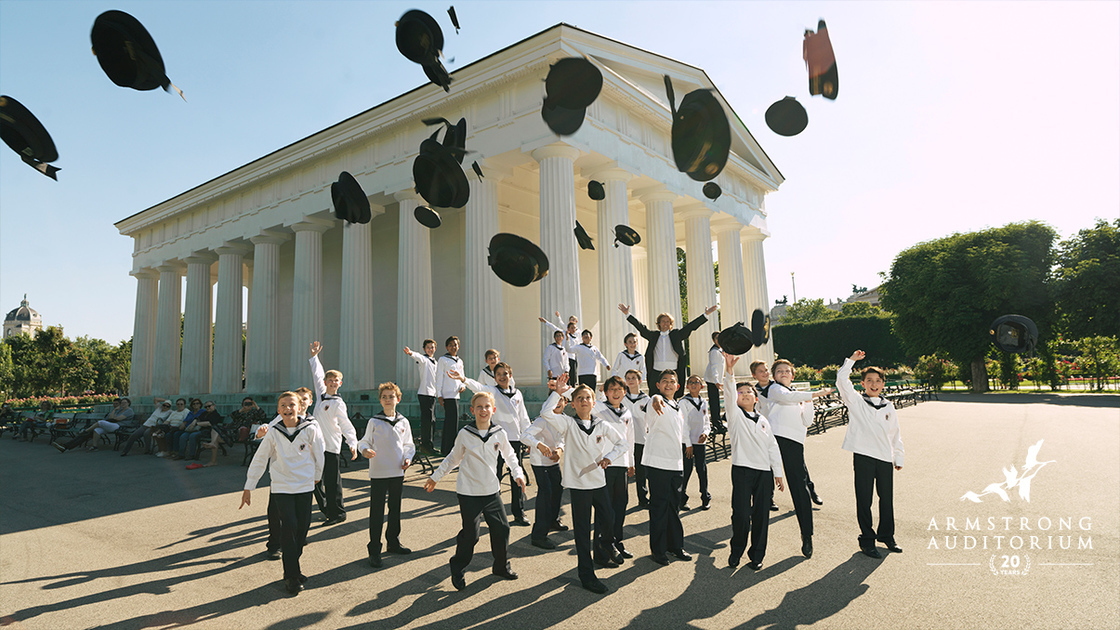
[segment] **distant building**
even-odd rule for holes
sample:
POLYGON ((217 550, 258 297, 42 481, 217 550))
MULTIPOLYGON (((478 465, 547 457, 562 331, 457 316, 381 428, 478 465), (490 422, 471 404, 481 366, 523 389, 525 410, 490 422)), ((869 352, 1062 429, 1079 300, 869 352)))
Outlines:
POLYGON ((18 335, 25 335, 34 338, 37 333, 43 329, 42 318, 38 312, 29 307, 26 293, 19 307, 7 313, 3 325, 3 338, 18 335))
MULTIPOLYGON (((876 307, 880 307, 880 295, 879 291, 880 287, 875 288, 857 293, 854 293, 845 300, 829 301, 826 305, 828 309, 839 312, 841 311, 844 304, 862 302, 866 302, 876 307)), ((770 311, 771 326, 778 326, 785 315, 789 304, 776 302, 770 311)))

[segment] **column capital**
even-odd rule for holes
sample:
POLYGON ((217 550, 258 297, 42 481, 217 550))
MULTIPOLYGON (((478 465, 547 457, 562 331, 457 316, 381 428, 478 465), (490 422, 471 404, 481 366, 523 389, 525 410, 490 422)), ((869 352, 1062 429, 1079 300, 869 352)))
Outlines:
POLYGON ((327 231, 334 226, 334 222, 327 220, 314 217, 305 217, 302 221, 293 224, 289 226, 294 232, 312 231, 322 233, 327 231))
POLYGON ((214 250, 219 256, 228 255, 239 255, 243 256, 251 252, 253 249, 243 244, 226 241, 222 243, 222 245, 214 250))
POLYGON ((585 169, 581 174, 588 178, 603 182, 615 181, 626 182, 630 181, 635 175, 627 170, 614 166, 602 168, 595 170, 585 169))
POLYGON ((665 201, 671 202, 678 198, 678 194, 662 187, 658 187, 653 189, 648 189, 639 193, 640 192, 634 191, 642 203, 647 204, 652 202, 665 201))
POLYGON ((676 215, 684 219, 697 218, 711 218, 715 213, 702 204, 695 204, 675 211, 676 215))
POLYGON ((718 234, 726 232, 742 230, 746 226, 733 218, 724 216, 711 221, 711 228, 714 233, 718 234))
POLYGON ((158 278, 159 273, 156 269, 148 268, 143 268, 129 272, 128 274, 139 279, 153 279, 158 278))
POLYGON ((648 257, 648 252, 646 247, 640 245, 636 245, 631 247, 632 255, 640 259, 648 257))
POLYGON ((211 264, 218 258, 208 251, 198 251, 193 253, 190 257, 185 258, 184 262, 188 264, 211 264))
POLYGON ((161 273, 167 273, 174 272, 183 275, 184 267, 179 261, 165 261, 155 268, 161 273))
POLYGON ((574 162, 581 154, 580 150, 573 146, 563 143, 555 143, 533 150, 531 153, 532 158, 538 162, 551 157, 562 157, 570 159, 574 162))
POLYGON ((261 232, 261 234, 249 238, 249 240, 253 245, 272 244, 276 244, 278 245, 289 240, 289 236, 283 233, 265 230, 261 232))
POLYGON ((741 235, 742 241, 762 241, 767 237, 761 230, 747 226, 743 226, 747 228, 742 231, 741 235))

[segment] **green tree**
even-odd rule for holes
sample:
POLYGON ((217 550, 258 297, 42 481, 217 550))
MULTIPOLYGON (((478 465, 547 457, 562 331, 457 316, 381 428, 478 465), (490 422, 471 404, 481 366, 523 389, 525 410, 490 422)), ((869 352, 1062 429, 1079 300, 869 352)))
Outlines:
POLYGON ((883 286, 882 308, 894 314, 893 327, 910 353, 923 355, 942 352, 956 362, 970 365, 972 392, 988 392, 988 375, 985 356, 991 347, 988 324, 1001 314, 1016 313, 1029 317, 1039 325, 1041 336, 1049 332, 1053 311, 1050 287, 1047 282, 1054 257, 1053 246, 1056 235, 1052 228, 1039 222, 1027 222, 976 232, 961 234, 919 244, 901 252, 893 261, 889 278, 883 286))
POLYGON ((13 391, 14 385, 14 379, 15 371, 10 346, 5 342, 0 344, 0 391, 9 394, 13 391))
POLYGON ((131 349, 131 341, 122 342, 119 346, 114 346, 103 340, 84 336, 73 340, 75 350, 82 352, 89 361, 95 373, 91 389, 98 393, 123 392, 127 387, 131 349))
POLYGON ((1061 328, 1067 331, 1070 339, 1079 339, 1083 337, 1116 335, 1120 329, 1120 218, 1111 223, 1100 219, 1093 228, 1081 230, 1076 236, 1060 243, 1057 249, 1057 267, 1054 273, 1061 328))
POLYGON ((853 317, 875 315, 882 314, 883 310, 879 307, 866 302, 852 302, 841 304, 840 317, 853 317))
POLYGON ((808 323, 830 320, 838 316, 837 312, 828 308, 824 303, 824 299, 813 299, 803 298, 789 305, 781 319, 781 324, 808 323))
POLYGON ((1091 374, 1095 380, 1095 389, 1100 390, 1104 389, 1105 378, 1117 374, 1120 369, 1120 347, 1117 337, 1094 336, 1085 337, 1074 342, 1075 348, 1081 353, 1078 360, 1082 367, 1082 374, 1091 374))

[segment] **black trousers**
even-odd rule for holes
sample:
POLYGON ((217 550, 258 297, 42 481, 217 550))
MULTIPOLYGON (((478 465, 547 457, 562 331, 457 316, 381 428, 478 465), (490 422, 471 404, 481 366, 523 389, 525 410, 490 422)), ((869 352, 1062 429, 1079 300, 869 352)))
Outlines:
POLYGON ((804 468, 804 472, 805 484, 808 490, 812 492, 815 487, 813 481, 811 480, 809 472, 806 465, 802 468, 804 468))
POLYGON ((436 398, 433 396, 422 395, 418 394, 417 396, 420 406, 420 431, 419 442, 421 446, 434 449, 433 435, 434 419, 434 414, 436 398))
POLYGON ((650 502, 649 509, 649 532, 651 553, 656 557, 665 557, 667 550, 683 550, 683 529, 679 513, 682 472, 651 467, 646 467, 650 502))
POLYGON ((70 450, 79 446, 85 443, 92 438, 95 434, 92 427, 83 431, 64 444, 62 444, 63 448, 67 450, 70 450))
POLYGON ((277 502, 272 499, 274 495, 270 493, 267 509, 268 535, 268 541, 266 544, 266 551, 280 550, 282 548, 281 539, 281 520, 277 502))
POLYGON ((535 521, 532 527, 531 538, 536 539, 542 539, 548 536, 550 526, 559 519, 562 497, 562 474, 559 464, 551 466, 532 466, 537 487, 537 493, 535 507, 535 521))
POLYGON ((458 431, 458 398, 443 398, 444 416, 441 444, 441 453, 446 456, 450 453, 454 446, 455 439, 458 431))
POLYGON ((766 553, 769 519, 769 507, 773 497, 774 479, 772 471, 762 471, 746 467, 733 465, 731 470, 732 490, 732 535, 730 543, 731 558, 741 558, 745 549, 751 562, 761 563, 766 553), (748 533, 751 545, 747 551, 748 533))
POLYGON ((343 504, 341 476, 339 465, 340 453, 324 452, 324 465, 321 482, 315 486, 314 496, 320 510, 328 519, 345 518, 346 514, 343 504))
POLYGON ((147 438, 145 441, 149 447, 145 450, 150 450, 150 434, 153 429, 149 427, 142 426, 137 428, 123 444, 122 455, 127 455, 135 442, 147 438))
POLYGON ((484 517, 488 526, 493 559, 493 571, 511 571, 507 553, 507 548, 510 529, 500 492, 489 496, 473 496, 457 494, 461 514, 462 528, 457 536, 456 550, 450 561, 451 570, 457 575, 462 575, 472 559, 475 546, 479 539, 479 525, 484 517))
POLYGON ((893 463, 859 454, 853 454, 857 520, 860 528, 859 543, 862 548, 874 547, 875 541, 879 540, 889 545, 895 543, 895 529, 893 509, 893 463), (871 509, 873 488, 877 492, 879 500, 879 527, 877 531, 872 525, 872 513, 871 509))
POLYGON ((597 383, 597 374, 586 374, 584 375, 579 375, 578 380, 579 384, 586 385, 594 390, 596 389, 597 383))
MULTIPOLYGON (((723 423, 720 417, 721 411, 720 403, 721 385, 713 383, 707 382, 708 403, 710 412, 710 419, 714 425, 717 421, 723 423)), ((735 400, 731 402, 735 405, 735 400)))
MULTIPOLYGON (((511 511, 516 521, 524 518, 524 492, 514 478, 510 469, 509 474, 511 486, 511 511)), ((523 470, 522 463, 523 458, 522 449, 522 445, 520 441, 511 441, 510 443, 515 452, 518 466, 523 470)), ((500 453, 497 462, 496 473, 500 483, 503 475, 503 467, 506 467, 504 459, 500 453)))
POLYGON ((572 507, 573 528, 578 560, 578 576, 583 584, 595 580, 591 535, 592 509, 595 515, 595 530, 594 553, 596 557, 611 558, 612 532, 614 518, 606 486, 588 490, 569 488, 572 507))
POLYGON ((574 387, 573 383, 578 383, 577 365, 577 361, 573 358, 569 358, 569 385, 574 387))
POLYGON ((646 472, 646 468, 641 462, 644 449, 644 444, 636 443, 634 447, 636 491, 639 503, 646 503, 648 500, 647 493, 646 472))
POLYGON ((611 466, 605 469, 606 481, 606 489, 610 502, 610 506, 614 514, 611 532, 611 542, 620 543, 624 540, 624 522, 628 504, 627 467, 611 466))
POLYGON ((305 545, 311 518, 311 492, 294 494, 271 494, 270 503, 275 503, 281 526, 280 535, 284 575, 284 580, 297 580, 301 574, 299 560, 305 545))
POLYGON ((782 457, 783 465, 786 476, 786 484, 790 492, 802 537, 811 536, 813 532, 812 506, 805 480, 804 445, 794 440, 782 437, 776 435, 776 439, 782 457))
POLYGON ((687 488, 694 467, 698 481, 701 500, 706 504, 712 499, 708 489, 708 479, 706 457, 706 444, 692 444, 693 455, 690 459, 687 455, 683 458, 684 466, 681 493, 681 506, 685 505, 688 501, 687 488))
POLYGON ((371 493, 369 527, 370 541, 367 546, 368 553, 372 556, 380 554, 382 548, 381 541, 382 527, 384 522, 386 502, 388 504, 388 524, 385 534, 386 543, 391 547, 400 547, 399 537, 401 530, 400 518, 403 481, 403 476, 370 480, 371 493))

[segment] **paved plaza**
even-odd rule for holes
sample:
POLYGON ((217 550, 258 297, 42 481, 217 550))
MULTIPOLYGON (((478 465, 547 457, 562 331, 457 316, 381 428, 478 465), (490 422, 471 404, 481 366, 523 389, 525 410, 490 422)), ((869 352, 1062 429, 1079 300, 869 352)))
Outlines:
POLYGON ((491 577, 488 538, 481 539, 463 593, 450 586, 448 564, 459 522, 452 474, 431 494, 424 493, 418 467, 406 477, 402 542, 415 551, 410 557, 385 555, 385 567, 373 571, 366 562, 368 482, 364 465, 343 472, 349 521, 329 528, 313 523, 302 562, 308 589, 294 598, 283 592, 280 563, 264 559, 266 486, 254 491, 252 507, 237 509, 245 474, 239 452, 220 459, 219 467, 188 471, 182 462, 108 452, 59 454, 44 443, 0 442, 0 625, 15 628, 351 628, 706 628, 1118 628, 1120 621, 1120 396, 1057 396, 947 395, 900 411, 907 464, 895 477, 897 540, 905 552, 874 560, 857 553, 851 454, 840 449, 844 427, 809 438, 805 458, 825 505, 815 510, 815 555, 807 560, 800 555, 800 540, 788 493, 778 493, 764 569, 728 568, 730 461, 724 458, 710 465, 714 508, 683 515, 687 548, 695 559, 661 568, 648 557, 646 514, 631 507, 627 521, 628 547, 638 555, 618 569, 597 571, 611 593, 596 596, 579 587, 572 533, 552 534, 561 547, 546 552, 529 545, 529 528, 513 528, 510 555, 520 580, 509 582, 491 577), (1004 500, 989 487, 1025 477, 1032 471, 1027 501, 1014 483, 1004 500), (1034 466, 1027 466, 1028 450, 1041 440, 1034 466), (970 491, 979 502, 962 499, 970 491))

